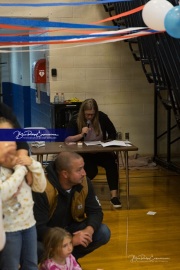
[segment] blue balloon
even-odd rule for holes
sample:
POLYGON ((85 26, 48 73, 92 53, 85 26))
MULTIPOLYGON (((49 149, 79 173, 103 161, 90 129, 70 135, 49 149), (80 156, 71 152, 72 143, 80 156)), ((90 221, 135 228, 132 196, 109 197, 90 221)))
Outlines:
POLYGON ((167 33, 171 36, 175 38, 180 38, 180 6, 176 6, 174 7, 168 11, 165 17, 164 21, 164 25, 167 33))

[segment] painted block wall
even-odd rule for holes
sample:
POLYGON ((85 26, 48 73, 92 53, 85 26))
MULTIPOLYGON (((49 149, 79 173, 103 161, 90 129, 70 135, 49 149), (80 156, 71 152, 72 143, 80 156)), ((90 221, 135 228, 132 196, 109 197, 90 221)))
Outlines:
POLYGON ((4 82, 2 83, 3 95, 3 99, 4 103, 8 105, 12 109, 16 116, 22 128, 23 127, 30 126, 31 124, 31 116, 30 97, 30 90, 29 86, 23 86, 9 82, 4 82))
MULTIPOLYGON (((120 42, 79 47, 73 46, 51 45, 45 56, 49 64, 49 75, 52 68, 57 68, 57 77, 49 77, 49 83, 50 99, 52 103, 55 92, 64 92, 66 100, 74 96, 82 100, 92 97, 96 99, 99 105, 99 109, 107 113, 115 125, 116 129, 124 134, 126 132, 130 132, 130 140, 139 147, 139 154, 153 154, 153 113, 154 109, 153 100, 153 85, 148 83, 142 70, 140 62, 135 61, 129 49, 128 44, 122 41, 120 42)), ((34 8, 12 8, 14 9, 2 8, 0 11, 0 16, 23 16, 29 18, 47 18, 51 21, 56 21, 76 23, 91 23, 109 17, 102 5, 93 5, 91 6, 65 7, 49 7, 40 9, 34 8)), ((36 116, 34 121, 38 120, 43 121, 43 117, 50 117, 45 115, 43 109, 34 103, 34 93, 31 89, 31 101, 33 104, 31 109, 36 116)), ((39 3, 50 2, 38 0, 39 3)), ((38 127, 41 123, 33 123, 38 127)), ((24 2, 21 0, 13 2, 24 2)), ((33 58, 35 53, 31 52, 33 58)), ((44 100, 49 98, 44 96, 44 100)))
MULTIPOLYGON (((108 115, 115 125, 116 129, 124 134, 126 132, 130 132, 130 140, 139 147, 139 154, 153 154, 153 140, 154 94, 153 85, 148 83, 142 70, 141 63, 135 61, 130 51, 127 42, 120 42, 87 46, 76 46, 66 45, 57 47, 57 45, 50 46, 49 57, 50 71, 52 67, 57 69, 57 78, 50 77, 51 94, 50 97, 51 102, 56 92, 65 93, 66 100, 72 97, 76 97, 82 100, 92 97, 96 99, 101 110, 108 114, 108 115)), ((84 7, 73 7, 72 9, 62 8, 63 12, 55 11, 51 13, 50 20, 77 23, 91 23, 108 17, 108 15, 104 10, 103 6, 88 6, 84 7)))

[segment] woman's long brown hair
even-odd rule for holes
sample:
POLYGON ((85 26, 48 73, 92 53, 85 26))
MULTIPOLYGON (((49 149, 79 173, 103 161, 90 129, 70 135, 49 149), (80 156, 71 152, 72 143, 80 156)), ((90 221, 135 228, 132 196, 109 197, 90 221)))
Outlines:
POLYGON ((97 102, 93 99, 86 99, 81 105, 81 107, 80 107, 77 119, 77 123, 79 132, 81 133, 83 127, 87 126, 87 120, 85 118, 85 111, 90 110, 94 110, 95 114, 93 119, 92 119, 91 123, 93 126, 95 132, 97 136, 100 134, 99 116, 99 112, 97 102))

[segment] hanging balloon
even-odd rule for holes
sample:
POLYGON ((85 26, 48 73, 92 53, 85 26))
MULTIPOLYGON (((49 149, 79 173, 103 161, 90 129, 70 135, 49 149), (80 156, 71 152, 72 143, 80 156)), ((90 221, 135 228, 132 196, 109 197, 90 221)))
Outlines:
POLYGON ((164 22, 165 17, 168 11, 173 8, 173 5, 169 2, 166 0, 150 0, 150 1, 146 3, 143 9, 142 13, 142 17, 144 22, 149 28, 159 31, 165 31, 164 22))
POLYGON ((164 23, 166 31, 169 35, 175 38, 180 38, 180 6, 177 6, 175 7, 170 10, 169 11, 166 15, 165 18, 164 23))

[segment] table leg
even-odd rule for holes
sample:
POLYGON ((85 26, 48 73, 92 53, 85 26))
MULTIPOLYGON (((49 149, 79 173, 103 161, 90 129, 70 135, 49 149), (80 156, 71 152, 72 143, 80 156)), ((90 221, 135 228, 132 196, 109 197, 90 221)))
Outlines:
POLYGON ((119 173, 120 168, 119 157, 120 159, 119 155, 119 151, 115 151, 115 152, 117 159, 117 163, 118 177, 118 196, 120 196, 120 171, 119 173))
POLYGON ((126 189, 127 203, 127 208, 128 210, 130 206, 129 203, 129 174, 128 159, 128 151, 124 151, 125 163, 126 178, 126 189))
POLYGON ((39 154, 37 156, 37 161, 39 161, 42 165, 43 161, 43 155, 39 154))

